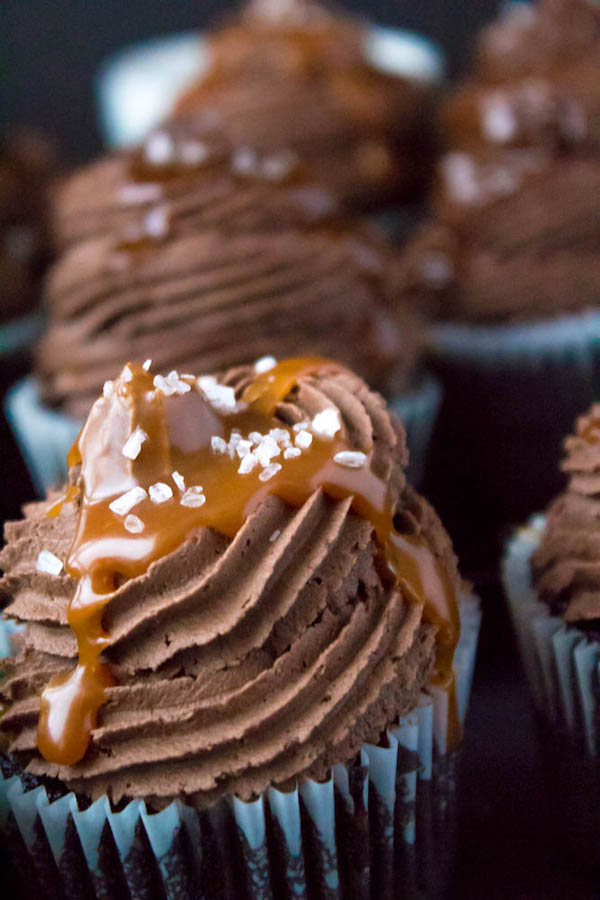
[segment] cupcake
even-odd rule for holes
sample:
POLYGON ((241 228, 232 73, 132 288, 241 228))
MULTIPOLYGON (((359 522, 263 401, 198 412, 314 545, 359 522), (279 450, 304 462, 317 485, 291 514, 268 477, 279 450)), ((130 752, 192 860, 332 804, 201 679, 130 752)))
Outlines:
POLYGON ((568 478, 567 488, 551 503, 546 516, 538 516, 516 534, 509 544, 503 567, 505 586, 525 672, 540 720, 542 760, 549 778, 549 794, 558 805, 556 820, 567 834, 569 851, 589 870, 600 865, 600 814, 597 803, 600 790, 600 595, 599 591, 600 551, 600 405, 596 405, 578 420, 575 433, 566 440, 566 456, 562 467, 568 478))
POLYGON ((478 620, 476 601, 463 598, 452 545, 431 506, 405 482, 406 448, 403 427, 361 379, 338 364, 302 357, 263 370, 240 366, 222 376, 153 375, 148 368, 129 363, 98 399, 69 457, 69 486, 62 496, 28 506, 22 522, 8 524, 1 559, 6 615, 26 624, 19 655, 4 662, 2 733, 9 742, 0 792, 4 839, 21 844, 25 889, 32 891, 47 862, 58 885, 76 865, 95 896, 115 896, 116 884, 141 897, 149 879, 161 878, 168 896, 297 896, 395 896, 398 888, 436 892, 448 868, 453 819, 454 769, 471 679, 478 620))
POLYGON ((129 356, 153 359, 154 370, 166 376, 171 371, 221 371, 275 352, 280 357, 315 352, 343 360, 399 404, 417 460, 422 460, 439 401, 438 386, 422 376, 419 366, 420 324, 413 311, 394 309, 395 265, 391 250, 378 233, 364 224, 347 222, 330 192, 314 183, 294 155, 265 155, 229 144, 220 131, 200 139, 194 125, 177 123, 154 132, 141 147, 96 162, 66 180, 55 196, 54 229, 63 251, 48 277, 45 291, 50 324, 36 355, 37 382, 21 385, 9 404, 12 420, 39 487, 55 484, 64 476, 64 457, 101 387, 129 356))
POLYGON ((430 354, 445 383, 446 401, 434 470, 435 492, 442 491, 448 457, 459 460, 456 485, 461 494, 477 495, 482 515, 492 523, 515 522, 546 503, 561 486, 557 469, 561 437, 598 394, 600 375, 600 255, 600 223, 596 200, 600 187, 600 83, 596 77, 600 51, 600 9, 586 0, 541 0, 536 4, 514 4, 500 21, 483 34, 472 77, 449 100, 443 115, 448 149, 440 164, 433 219, 407 248, 403 266, 404 293, 438 320, 429 335, 430 354), (547 451, 540 459, 540 443, 547 451))
POLYGON ((160 104, 160 112, 211 124, 216 121, 237 145, 254 147, 263 153, 294 151, 306 163, 314 178, 330 187, 343 202, 354 208, 368 209, 418 197, 431 172, 435 145, 432 118, 436 82, 441 68, 435 52, 423 39, 388 30, 336 13, 311 0, 253 0, 204 36, 184 36, 126 54, 110 67, 101 79, 101 99, 110 132, 132 128, 129 112, 160 104))

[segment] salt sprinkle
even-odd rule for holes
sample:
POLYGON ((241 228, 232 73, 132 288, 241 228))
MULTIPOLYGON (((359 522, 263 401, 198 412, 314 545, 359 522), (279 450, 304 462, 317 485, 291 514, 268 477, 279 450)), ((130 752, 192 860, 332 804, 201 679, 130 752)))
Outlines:
POLYGON ((289 446, 291 442, 290 433, 286 429, 280 428, 274 428, 269 430, 269 436, 273 438, 277 443, 285 447, 289 446))
POLYGON ((269 435, 265 435, 262 439, 260 443, 256 448, 254 452, 262 466, 267 467, 272 459, 280 455, 281 450, 277 443, 269 435))
POLYGON ((202 492, 202 486, 198 485, 190 486, 185 492, 181 498, 181 505, 188 507, 201 507, 206 501, 206 497, 202 492))
POLYGON ((211 448, 213 453, 220 454, 224 454, 228 453, 228 445, 226 441, 221 437, 216 435, 211 437, 211 448))
POLYGON ((118 497, 109 504, 109 509, 117 515, 121 516, 127 514, 136 505, 146 498, 147 494, 144 488, 140 486, 135 486, 123 494, 118 497))
POLYGON ((191 386, 182 380, 176 370, 172 370, 165 378, 161 375, 155 376, 153 380, 154 387, 166 396, 171 396, 176 393, 183 394, 191 390, 191 386))
POLYGON ((147 440, 148 436, 144 430, 138 426, 137 426, 128 439, 122 449, 122 454, 129 459, 134 460, 137 458, 140 452, 143 442, 147 440))
POLYGON ((255 443, 258 444, 262 441, 263 437, 263 434, 257 431, 253 431, 249 433, 248 438, 255 443))
POLYGON ((360 468, 364 466, 367 460, 367 456, 363 452, 357 451, 341 451, 334 455, 334 462, 342 466, 349 468, 360 468))
POLYGON ((155 165, 164 165, 171 161, 173 153, 173 142, 167 133, 159 131, 151 135, 146 141, 144 151, 145 156, 148 162, 155 165))
POLYGON ((142 366, 142 367, 145 371, 149 371, 152 364, 152 360, 153 359, 150 358, 146 359, 142 366))
POLYGON ((304 449, 308 449, 312 443, 313 435, 309 432, 305 430, 300 430, 297 434, 295 438, 295 444, 297 448, 304 449))
POLYGON ((259 481, 265 482, 269 480, 277 474, 277 472, 281 470, 282 466, 278 463, 270 463, 267 467, 263 469, 259 476, 259 481))
POLYGON ((103 389, 103 397, 108 398, 111 394, 113 389, 114 383, 111 379, 104 382, 103 389))
POLYGON ((168 212, 166 207, 154 207, 146 216, 144 222, 144 228, 147 235, 154 238, 160 238, 165 236, 168 232, 168 212))
POLYGON ((183 476, 177 471, 173 471, 172 476, 171 476, 178 489, 182 492, 185 491, 185 481, 183 476))
POLYGON ((243 457, 239 466, 238 471, 239 474, 248 474, 258 465, 259 461, 257 457, 254 453, 250 453, 243 457))
POLYGON ((313 418, 311 426, 314 433, 320 437, 333 438, 341 427, 338 411, 333 408, 327 408, 319 413, 313 418))
POLYGON ((202 391, 208 401, 215 410, 220 411, 231 412, 236 410, 237 406, 234 389, 231 387, 219 384, 213 376, 200 376, 196 381, 197 385, 202 391))
POLYGON ((192 166, 199 165, 207 159, 209 152, 207 145, 199 141, 184 141, 179 148, 179 155, 181 160, 184 164, 192 166))
POLYGON ((253 443, 251 440, 241 439, 237 441, 235 449, 238 456, 241 459, 248 455, 252 449, 253 443))
POLYGON ((63 563, 58 557, 51 552, 43 549, 39 554, 37 559, 36 568, 37 571, 59 576, 63 568, 63 563))
POLYGON ((295 458, 301 456, 301 449, 298 447, 287 447, 284 451, 283 455, 285 459, 290 459, 295 458))
POLYGON ((294 432, 298 432, 309 428, 310 426, 310 422, 308 421, 303 421, 298 423, 297 423, 292 426, 294 432))
POLYGON ((280 529, 276 529, 272 534, 269 539, 269 542, 273 543, 280 535, 281 534, 281 530, 280 529))
POLYGON ((140 184, 128 184, 123 186, 119 191, 118 197, 120 202, 127 205, 137 205, 158 200, 162 194, 162 190, 161 186, 155 183, 142 183, 140 184))
POLYGON ((149 487, 148 491, 151 501, 156 504, 160 504, 165 502, 172 498, 173 494, 172 488, 167 484, 163 482, 157 482, 149 487))
POLYGON ((144 529, 144 524, 140 518, 133 514, 129 514, 125 519, 124 524, 125 529, 131 533, 141 533, 144 529))
POLYGON ((128 365, 124 367, 120 377, 123 381, 127 383, 132 380, 133 374, 131 370, 128 365))
POLYGON ((257 172, 258 164, 258 159, 256 153, 250 147, 242 147, 235 152, 232 158, 232 167, 235 173, 247 175, 257 172))
POLYGON ((254 364, 254 371, 258 374, 271 370, 276 364, 276 359, 272 356, 265 356, 258 359, 254 364))

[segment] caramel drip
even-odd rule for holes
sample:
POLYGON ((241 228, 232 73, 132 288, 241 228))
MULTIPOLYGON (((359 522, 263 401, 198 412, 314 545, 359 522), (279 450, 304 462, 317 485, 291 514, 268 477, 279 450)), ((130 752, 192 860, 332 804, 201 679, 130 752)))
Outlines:
MULTIPOLYGON (((352 449, 340 429, 332 440, 315 435, 309 448, 293 459, 276 458, 282 467, 268 480, 260 480, 261 466, 246 474, 238 473, 240 458, 212 450, 211 437, 228 439, 235 429, 245 438, 253 431, 263 434, 286 425, 274 416, 277 404, 287 396, 301 378, 318 371, 340 371, 340 366, 315 357, 284 361, 256 378, 245 390, 237 412, 217 412, 195 386, 181 395, 165 396, 153 386, 153 376, 140 367, 129 364, 114 385, 111 399, 99 400, 69 457, 72 464, 80 463, 83 485, 76 536, 64 569, 78 581, 67 619, 77 639, 79 658, 75 671, 52 681, 43 693, 38 729, 38 748, 47 761, 70 766, 84 757, 107 687, 114 683, 109 667, 100 657, 111 641, 102 624, 102 611, 119 585, 146 572, 153 562, 174 551, 194 529, 207 526, 231 538, 270 494, 298 509, 319 488, 335 500, 351 497, 354 511, 372 523, 390 575, 414 603, 423 604, 425 618, 437 627, 436 682, 447 686, 453 698, 452 658, 461 628, 454 589, 423 538, 400 535, 393 526, 394 500, 387 483, 372 471, 370 458, 361 468, 347 468, 333 461, 335 454, 352 449), (144 526, 135 534, 125 529, 125 516, 112 512, 109 505, 131 487, 148 488, 159 481, 173 489, 172 498, 157 504, 146 495, 132 511, 144 526), (199 506, 184 506, 173 472, 184 477, 186 488, 198 486, 206 500, 199 506), (135 460, 122 456, 123 441, 138 427, 147 435, 135 460)), ((450 736, 458 741, 460 726, 450 736)))

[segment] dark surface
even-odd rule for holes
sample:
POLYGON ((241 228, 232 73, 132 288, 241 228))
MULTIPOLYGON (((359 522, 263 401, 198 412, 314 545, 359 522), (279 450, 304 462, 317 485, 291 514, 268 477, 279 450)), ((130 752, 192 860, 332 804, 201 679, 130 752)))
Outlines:
POLYGON ((479 590, 484 602, 484 619, 473 693, 461 766, 462 788, 461 826, 458 864, 452 900, 597 900, 600 896, 600 881, 597 873, 588 870, 569 853, 560 835, 560 826, 547 784, 543 781, 537 732, 523 677, 520 670, 505 604, 497 585, 491 584, 479 590))
MULTIPOLYGON (((94 105, 93 78, 100 61, 123 46, 172 32, 204 27, 218 15, 237 6, 232 0, 179 0, 169 3, 163 0, 97 0, 90 2, 71 0, 4 0, 0 5, 0 122, 36 126, 57 139, 68 161, 75 162, 89 158, 100 150, 94 105)), ((493 17, 499 0, 467 0, 461 3, 448 0, 338 0, 337 6, 366 14, 375 21, 419 31, 435 39, 446 51, 452 73, 462 68, 469 56, 473 36, 480 25, 493 17)))

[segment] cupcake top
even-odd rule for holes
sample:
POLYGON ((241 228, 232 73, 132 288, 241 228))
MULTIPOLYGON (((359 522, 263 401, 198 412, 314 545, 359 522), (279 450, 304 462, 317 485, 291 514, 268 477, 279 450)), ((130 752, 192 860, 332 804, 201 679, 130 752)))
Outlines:
POLYGON ((383 401, 349 370, 324 360, 306 358, 233 369, 223 377, 153 376, 147 366, 127 365, 117 380, 106 385, 69 457, 71 483, 63 499, 30 505, 23 521, 6 525, 7 544, 0 557, 8 615, 28 623, 20 655, 10 665, 1 691, 10 706, 0 722, 12 752, 35 775, 58 775, 68 786, 92 796, 145 797, 159 805, 178 795, 204 807, 228 792, 249 798, 271 785, 307 776, 320 778, 332 764, 351 760, 364 741, 377 741, 383 730, 416 705, 419 692, 431 680, 452 692, 452 659, 460 628, 457 603, 458 575, 450 541, 431 507, 407 485, 404 472, 407 457, 403 427, 392 419, 383 401))
POLYGON ((18 132, 0 139, 0 322, 28 312, 38 299, 39 282, 40 274, 49 257, 49 244, 46 219, 46 194, 48 181, 52 173, 54 162, 52 151, 47 143, 36 135, 24 132, 18 132))
POLYGON ((431 84, 388 74, 374 67, 367 55, 368 27, 360 21, 330 12, 325 6, 308 0, 256 0, 245 5, 238 17, 209 34, 210 63, 207 72, 180 98, 173 115, 207 120, 216 119, 237 145, 249 144, 263 151, 293 151, 305 162, 317 180, 331 187, 344 202, 366 206, 387 202, 420 189, 431 167, 433 145, 431 124, 432 96, 431 84))
POLYGON ((549 606, 553 614, 584 628, 592 628, 596 634, 600 627, 600 406, 598 404, 578 420, 574 434, 565 440, 566 456, 562 467, 569 480, 565 491, 554 501, 549 510, 542 541, 533 558, 532 565, 534 583, 540 599, 549 606))
POLYGON ((448 151, 440 164, 434 210, 437 220, 426 228, 408 249, 405 264, 406 290, 442 318, 457 318, 475 322, 496 322, 544 317, 597 306, 600 293, 600 225, 596 201, 600 188, 600 82, 597 77, 600 60, 600 7, 587 0, 541 0, 536 4, 514 4, 500 21, 483 34, 473 74, 448 101, 443 115, 448 151))
POLYGON ((391 251, 380 236, 361 224, 346 223, 328 192, 313 184, 291 156, 259 155, 247 147, 243 156, 215 133, 210 143, 196 141, 188 126, 173 126, 152 135, 141 149, 91 165, 64 184, 57 197, 55 222, 66 246, 47 279, 45 297, 49 311, 49 329, 37 352, 36 365, 45 402, 83 419, 106 381, 127 357, 153 358, 156 370, 166 375, 171 369, 220 371, 273 352, 280 356, 319 352, 345 361, 377 387, 400 391, 410 379, 419 351, 419 325, 410 310, 392 310, 395 271, 391 251))

